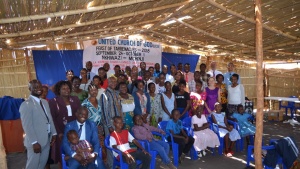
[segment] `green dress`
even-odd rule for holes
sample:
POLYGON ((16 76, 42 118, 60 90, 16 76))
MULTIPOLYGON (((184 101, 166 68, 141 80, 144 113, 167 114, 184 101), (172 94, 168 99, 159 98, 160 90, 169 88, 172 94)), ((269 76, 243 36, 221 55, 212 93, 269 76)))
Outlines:
POLYGON ((80 93, 72 92, 71 91, 71 96, 77 96, 79 99, 81 104, 85 99, 89 98, 88 97, 88 92, 84 90, 83 89, 80 93))

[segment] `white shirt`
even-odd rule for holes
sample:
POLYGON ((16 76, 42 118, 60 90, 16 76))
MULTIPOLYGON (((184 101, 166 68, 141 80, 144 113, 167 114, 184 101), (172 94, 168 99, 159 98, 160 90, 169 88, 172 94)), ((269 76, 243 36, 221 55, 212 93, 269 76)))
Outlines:
POLYGON ((85 126, 85 122, 82 124, 77 121, 76 120, 78 127, 78 129, 80 129, 80 125, 83 125, 81 131, 81 135, 79 140, 86 140, 86 133, 85 126))
POLYGON ((168 74, 166 74, 166 78, 165 82, 168 81, 171 83, 175 82, 174 81, 174 77, 172 75, 168 74))
MULTIPOLYGON (((109 140, 110 142, 110 147, 111 147, 116 144, 118 149, 122 152, 124 152, 131 149, 131 148, 128 142, 123 144, 118 145, 114 137, 112 136, 111 135, 109 140)), ((134 138, 135 139, 129 132, 128 135, 128 140, 129 142, 133 142, 134 138)), ((117 157, 118 155, 117 153, 113 152, 114 156, 117 157)))
POLYGON ((236 87, 228 86, 228 104, 239 105, 237 104, 242 104, 244 107, 245 101, 245 97, 244 88, 242 84, 237 85, 236 87))
POLYGON ((211 70, 207 72, 208 75, 209 73, 210 77, 214 77, 216 80, 216 76, 219 74, 221 74, 223 73, 217 70, 213 70, 215 71, 211 70), (213 76, 214 73, 215 76, 213 76))

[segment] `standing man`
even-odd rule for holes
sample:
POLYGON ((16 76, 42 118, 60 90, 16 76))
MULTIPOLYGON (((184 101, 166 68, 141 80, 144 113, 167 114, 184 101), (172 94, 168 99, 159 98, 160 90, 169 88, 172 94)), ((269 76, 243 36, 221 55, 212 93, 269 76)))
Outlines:
POLYGON ((184 78, 187 83, 193 80, 194 80, 194 73, 190 72, 190 64, 188 63, 187 62, 184 66, 184 71, 183 75, 184 73, 184 78))
POLYGON ((50 111, 49 105, 47 101, 39 98, 42 93, 42 86, 39 80, 31 80, 29 84, 30 95, 28 99, 22 103, 19 110, 21 115, 22 126, 26 135, 25 134, 24 144, 27 150, 27 158, 26 169, 44 169, 48 159, 50 146, 55 142, 57 133, 54 125, 50 111))
POLYGON ((100 149, 100 143, 98 137, 98 129, 96 125, 93 121, 88 120, 88 111, 86 107, 80 107, 77 111, 75 115, 76 115, 76 120, 70 122, 66 124, 66 125, 63 138, 62 147, 66 155, 70 157, 67 161, 68 164, 70 169, 76 169, 82 166, 84 166, 88 168, 105 169, 102 159, 100 159, 98 154, 100 149), (68 135, 67 133, 71 130, 75 130, 79 137, 74 139, 85 140, 92 145, 93 151, 91 154, 92 158, 84 159, 81 153, 75 151, 71 148, 71 144, 68 140, 68 135))
POLYGON ((146 72, 146 63, 145 62, 141 62, 140 65, 140 69, 142 69, 138 72, 138 76, 143 77, 144 75, 145 70, 146 72))
MULTIPOLYGON (((228 72, 227 72, 223 75, 224 77, 224 83, 226 84, 226 88, 232 84, 231 80, 231 76, 234 74, 237 74, 234 72, 234 68, 235 68, 233 63, 231 62, 229 62, 227 66, 228 70, 228 72)), ((238 78, 238 84, 242 84, 240 82, 240 78, 238 78)))
POLYGON ((143 80, 145 83, 145 89, 144 91, 145 93, 150 91, 148 89, 148 84, 154 82, 149 78, 151 77, 151 73, 149 71, 145 71, 143 78, 143 80))
MULTIPOLYGON (((121 105, 121 101, 118 93, 115 89, 117 85, 117 81, 115 77, 109 77, 108 80, 108 87, 105 92, 101 95, 100 100, 101 109, 102 115, 102 123, 104 124, 105 138, 109 135, 114 131, 113 124, 113 117, 117 116, 121 116, 123 120, 123 117, 121 105)), ((112 168, 113 162, 113 156, 110 150, 107 153, 107 162, 110 169, 112 168)))
POLYGON ((93 65, 91 61, 87 61, 89 62, 86 62, 87 75, 87 79, 90 80, 94 79, 93 78, 96 74, 92 72, 93 65))
POLYGON ((182 72, 183 66, 183 64, 182 63, 178 63, 177 67, 177 71, 178 70, 182 72))
POLYGON ((189 92, 191 93, 192 92, 196 92, 196 81, 202 81, 200 78, 200 72, 199 71, 195 71, 194 74, 194 79, 192 81, 188 82, 189 92))
POLYGON ((222 72, 221 72, 217 70, 216 71, 217 65, 217 63, 213 61, 212 63, 211 61, 211 65, 209 66, 211 66, 211 70, 206 73, 210 75, 210 77, 213 77, 216 81, 216 77, 218 74, 222 74, 222 72))
POLYGON ((159 63, 155 63, 154 69, 155 67, 154 76, 154 77, 158 78, 160 73, 161 73, 160 68, 160 64, 159 63))

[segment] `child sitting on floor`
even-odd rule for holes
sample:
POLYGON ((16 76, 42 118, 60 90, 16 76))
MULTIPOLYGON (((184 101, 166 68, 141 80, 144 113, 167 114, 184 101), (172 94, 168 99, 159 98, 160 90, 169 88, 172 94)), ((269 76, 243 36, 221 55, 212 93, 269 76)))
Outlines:
POLYGON ((194 138, 190 136, 187 135, 183 128, 182 121, 180 120, 179 119, 181 115, 180 116, 180 111, 176 109, 175 109, 171 111, 172 119, 169 120, 166 127, 166 131, 168 136, 168 141, 171 141, 171 139, 170 135, 174 136, 173 137, 174 142, 178 144, 179 159, 179 163, 183 162, 182 161, 188 153, 189 151, 192 147, 194 143, 194 138), (183 153, 185 154, 182 154, 183 153))
MULTIPOLYGON (((113 148, 118 150, 122 152, 122 155, 129 167, 129 169, 136 169, 137 167, 136 160, 140 160, 142 162, 142 166, 141 169, 148 169, 150 168, 151 156, 128 131, 129 130, 123 130, 123 121, 121 117, 120 116, 116 116, 113 118, 113 122, 115 127, 115 131, 112 132, 110 136, 110 146, 113 148), (133 142, 138 148, 142 150, 143 151, 137 151, 136 149, 132 149, 129 144, 129 142, 133 142)), ((114 152, 114 156, 118 158, 118 154, 114 152)))
POLYGON ((194 132, 194 136, 193 136, 195 140, 194 145, 195 150, 198 152, 200 157, 205 156, 205 150, 208 146, 209 147, 213 148, 220 145, 220 142, 218 136, 213 131, 209 129, 209 124, 204 114, 203 115, 204 107, 203 105, 199 105, 196 110, 196 114, 192 117, 191 122, 191 128, 192 128, 194 132))
MULTIPOLYGON (((86 140, 79 140, 78 133, 74 130, 69 130, 67 134, 68 141, 70 144, 71 149, 76 152, 76 154, 80 155, 81 156, 86 160, 91 159, 89 158, 94 158, 94 154, 90 153, 93 152, 93 149, 90 143, 86 140)), ((67 160, 71 157, 67 156, 66 155, 65 160, 67 160)))
POLYGON ((132 129, 133 133, 135 137, 136 138, 140 140, 145 140, 149 141, 149 144, 150 148, 152 151, 156 151, 160 156, 164 164, 167 165, 168 168, 172 169, 176 169, 176 168, 172 163, 169 157, 168 156, 170 147, 169 149, 169 144, 163 141, 154 139, 153 134, 152 136, 152 131, 158 132, 164 135, 165 133, 164 131, 155 127, 149 125, 145 123, 143 123, 143 121, 140 115, 134 115, 133 120, 135 125, 134 126, 132 129))
POLYGON ((236 120, 240 128, 239 134, 240 132, 241 137, 246 137, 247 143, 248 146, 249 144, 249 135, 254 135, 256 130, 256 127, 247 119, 252 116, 250 115, 252 114, 247 113, 246 114, 242 105, 238 105, 237 108, 237 113, 233 113, 232 118, 234 118, 235 122, 236 120))
POLYGON ((234 126, 232 126, 227 123, 227 119, 224 112, 223 114, 221 111, 222 107, 220 103, 216 102, 214 106, 215 108, 215 112, 213 112, 211 116, 213 121, 213 123, 217 124, 219 128, 219 131, 220 137, 224 137, 225 143, 225 155, 228 157, 232 157, 233 153, 232 149, 236 140, 241 139, 241 138, 237 130, 232 127, 234 126))

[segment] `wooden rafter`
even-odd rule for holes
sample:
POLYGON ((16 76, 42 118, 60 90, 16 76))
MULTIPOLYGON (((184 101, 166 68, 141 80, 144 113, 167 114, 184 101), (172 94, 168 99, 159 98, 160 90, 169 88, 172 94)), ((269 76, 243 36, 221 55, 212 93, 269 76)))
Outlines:
POLYGON ((55 17, 59 17, 63 16, 74 15, 84 13, 96 12, 97 11, 105 10, 109 9, 122 7, 137 4, 151 1, 153 0, 132 0, 128 1, 124 1, 119 3, 109 4, 99 6, 91 7, 86 9, 82 9, 63 11, 57 12, 39 15, 33 15, 20 17, 10 18, 0 19, 0 24, 10 23, 19 22, 30 21, 34 20, 45 19, 55 17))
POLYGON ((161 24, 167 21, 171 18, 177 16, 181 12, 187 9, 194 7, 195 5, 199 5, 201 3, 205 1, 203 0, 196 0, 194 1, 187 1, 190 2, 186 4, 179 7, 179 9, 178 7, 176 11, 169 15, 159 22, 150 27, 148 30, 154 30, 158 27, 162 25, 161 24))
POLYGON ((189 24, 177 19, 178 18, 173 18, 173 19, 182 24, 190 28, 195 30, 199 33, 203 33, 203 34, 214 38, 222 41, 225 42, 232 44, 233 44, 243 47, 249 48, 253 48, 255 47, 243 44, 236 42, 223 38, 219 36, 217 36, 211 33, 205 31, 201 29, 195 27, 189 24))
MULTIPOLYGON (((248 22, 255 24, 255 20, 251 18, 249 18, 234 11, 225 7, 222 5, 218 3, 213 0, 206 0, 208 3, 226 12, 227 13, 240 18, 248 22)), ((283 36, 294 40, 298 40, 299 38, 283 32, 284 31, 278 30, 276 29, 271 27, 264 24, 262 25, 264 29, 266 29, 275 33, 283 36)))
POLYGON ((75 33, 62 35, 56 36, 47 37, 39 39, 30 40, 26 41, 20 41, 17 43, 21 44, 24 44, 34 42, 48 40, 62 38, 64 38, 72 36, 80 36, 93 33, 97 33, 105 31, 109 31, 109 30, 125 28, 130 26, 134 26, 146 24, 159 21, 162 19, 155 19, 153 20, 149 20, 141 22, 136 23, 134 24, 130 24, 124 25, 113 27, 101 29, 93 30, 82 32, 75 33))
POLYGON ((61 26, 53 28, 51 28, 29 31, 16 33, 8 34, 4 34, 0 35, 0 39, 3 38, 9 38, 36 34, 49 32, 62 30, 66 29, 79 27, 91 25, 106 22, 121 19, 128 17, 136 16, 137 15, 149 13, 166 9, 172 8, 183 5, 187 2, 182 2, 180 3, 179 3, 168 5, 163 6, 151 9, 142 10, 117 16, 106 18, 91 21, 80 23, 82 24, 73 24, 61 26))

